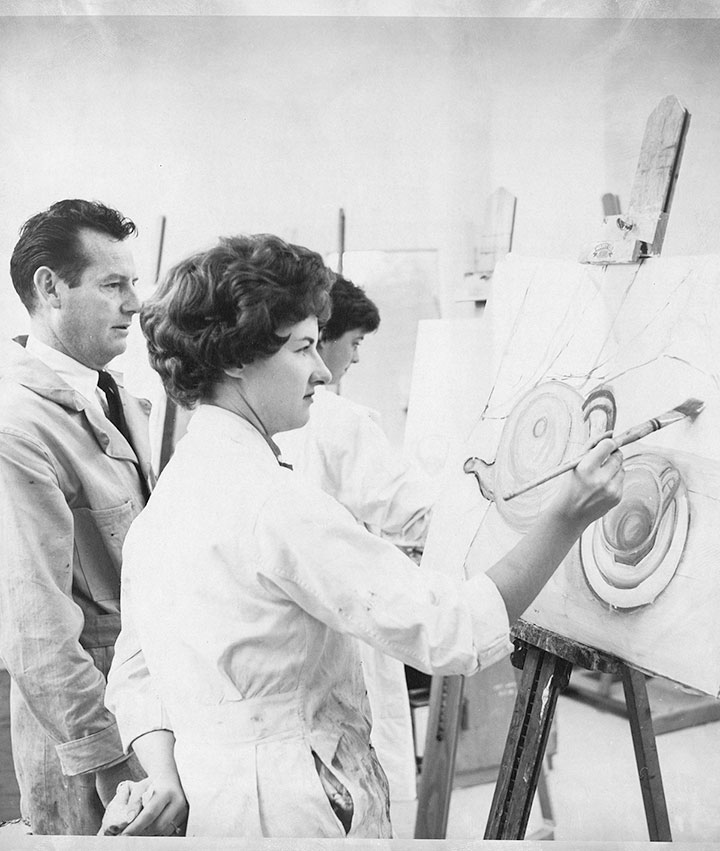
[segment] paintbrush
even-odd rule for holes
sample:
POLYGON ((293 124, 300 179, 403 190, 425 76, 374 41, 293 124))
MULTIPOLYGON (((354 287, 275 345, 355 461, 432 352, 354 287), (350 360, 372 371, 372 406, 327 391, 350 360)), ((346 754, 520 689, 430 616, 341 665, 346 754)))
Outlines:
MULTIPOLYGON (((614 437, 612 431, 607 431, 598 437, 594 445, 607 437, 612 438, 618 448, 638 440, 673 423, 680 421, 686 418, 694 419, 704 408, 704 401, 694 398, 689 398, 679 405, 668 411, 631 428, 614 437)), ((524 485, 504 496, 504 500, 508 501, 558 476, 575 468, 580 461, 585 458, 585 452, 524 485)))

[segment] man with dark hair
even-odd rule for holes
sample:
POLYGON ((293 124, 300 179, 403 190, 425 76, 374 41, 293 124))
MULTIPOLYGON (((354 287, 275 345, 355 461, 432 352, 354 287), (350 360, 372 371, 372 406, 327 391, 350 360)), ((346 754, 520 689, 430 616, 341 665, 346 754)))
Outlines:
POLYGON ((125 756, 113 715, 104 706, 105 679, 120 626, 119 610, 121 549, 126 531, 147 500, 151 477, 147 431, 148 403, 129 397, 104 367, 125 350, 132 318, 140 309, 133 258, 125 239, 135 232, 135 225, 116 211, 96 202, 63 200, 31 218, 23 226, 10 263, 13 284, 30 315, 30 335, 4 343, 0 365, 0 654, 12 677, 11 699, 13 755, 21 793, 21 812, 35 834, 95 834, 106 806, 121 781, 144 776, 138 764, 125 756))
MULTIPOLYGON (((434 496, 427 478, 393 449, 380 425, 378 413, 330 390, 318 387, 308 423, 304 428, 275 436, 284 458, 293 468, 342 504, 370 530, 399 544, 416 547, 423 545, 427 533, 434 496)), ((389 779, 391 800, 410 800, 415 798, 416 766, 408 695, 403 664, 366 645, 361 645, 361 652, 373 717, 372 742, 389 779)), ((349 367, 359 361, 359 347, 366 335, 376 331, 381 323, 378 308, 361 287, 338 275, 331 291, 331 317, 322 329, 318 352, 332 375, 330 383, 336 390, 349 367)))

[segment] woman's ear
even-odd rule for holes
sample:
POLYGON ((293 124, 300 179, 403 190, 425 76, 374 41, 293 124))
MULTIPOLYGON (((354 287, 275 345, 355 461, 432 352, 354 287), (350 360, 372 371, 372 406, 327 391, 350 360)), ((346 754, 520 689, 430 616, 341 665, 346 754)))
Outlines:
POLYGON ((239 378, 243 377, 244 365, 238 366, 223 368, 224 374, 232 378, 239 378))

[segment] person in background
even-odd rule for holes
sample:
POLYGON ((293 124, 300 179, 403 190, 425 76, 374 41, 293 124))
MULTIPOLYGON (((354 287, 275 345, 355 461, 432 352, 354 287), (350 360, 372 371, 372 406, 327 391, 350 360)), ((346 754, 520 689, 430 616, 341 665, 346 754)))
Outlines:
POLYGON ((122 586, 123 623, 108 681, 107 704, 116 715, 125 744, 139 756, 149 778, 118 794, 137 816, 121 825, 104 824, 106 831, 135 835, 168 831, 189 803, 188 835, 295 837, 390 837, 388 783, 371 743, 370 713, 358 650, 358 639, 426 672, 469 675, 507 654, 509 627, 535 597, 586 526, 618 502, 622 491, 622 457, 611 440, 605 438, 558 487, 556 497, 516 546, 485 572, 462 582, 415 564, 397 547, 364 529, 342 505, 280 462, 273 436, 306 424, 317 388, 332 377, 317 351, 318 326, 326 317, 332 275, 318 254, 268 235, 228 238, 176 265, 143 309, 141 321, 151 359, 169 394, 183 406, 199 405, 144 510, 125 538, 122 586))
MULTIPOLYGON (((409 463, 391 445, 380 425, 378 413, 339 394, 340 381, 351 366, 359 361, 359 348, 365 337, 378 329, 381 320, 378 308, 362 289, 338 274, 331 290, 331 316, 321 330, 318 352, 331 374, 328 389, 317 387, 307 426, 275 436, 283 458, 300 474, 341 503, 370 530, 400 545, 421 548, 426 538, 434 497, 430 483, 420 470, 409 463)), ((388 778, 392 800, 413 800, 416 795, 416 761, 407 684, 403 664, 361 641, 360 647, 372 716, 372 741, 388 778)))
POLYGON ((148 404, 130 397, 104 369, 110 361, 125 350, 131 322, 140 308, 133 257, 126 239, 137 230, 133 222, 101 203, 67 199, 30 218, 23 226, 10 263, 13 285, 30 315, 30 334, 4 344, 0 362, 0 655, 12 678, 11 703, 13 756, 21 794, 21 812, 35 834, 96 834, 106 806, 121 781, 143 778, 139 763, 124 752, 113 715, 104 706, 105 679, 119 629, 121 545, 130 523, 145 504, 151 477, 147 430, 148 404))

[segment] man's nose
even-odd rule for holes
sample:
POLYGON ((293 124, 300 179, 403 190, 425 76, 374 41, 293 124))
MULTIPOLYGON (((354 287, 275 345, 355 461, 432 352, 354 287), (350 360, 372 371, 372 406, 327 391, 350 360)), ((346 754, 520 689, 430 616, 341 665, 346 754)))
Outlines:
POLYGON ((353 351, 353 355, 351 361, 352 364, 355 364, 359 362, 359 352, 357 349, 353 351))
POLYGON ((129 290, 123 302, 122 309, 125 313, 136 314, 141 310, 141 302, 133 285, 129 290))

